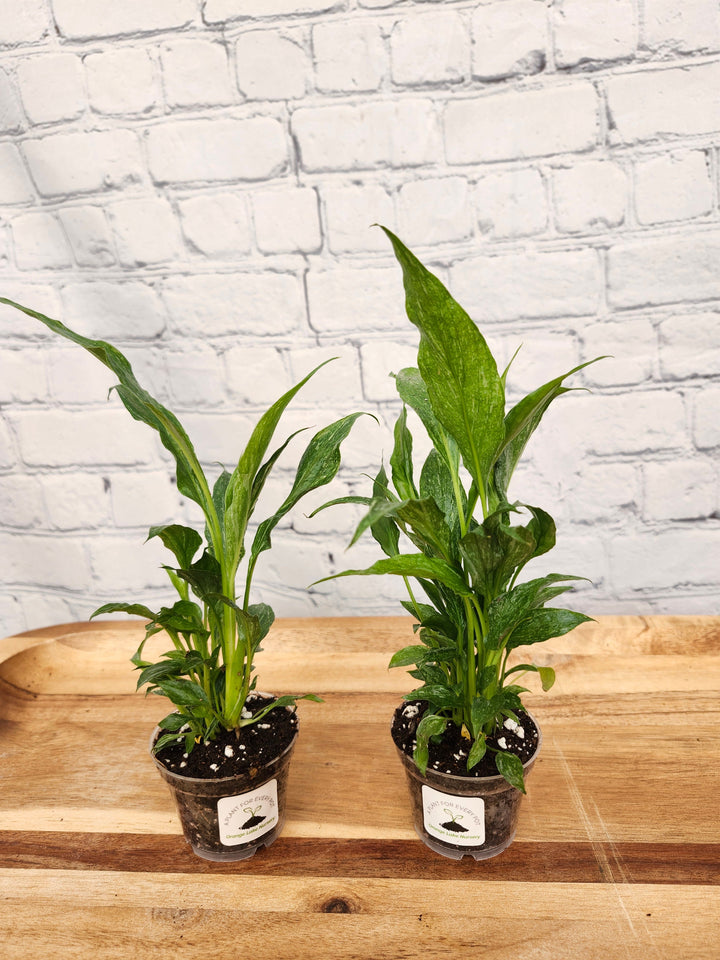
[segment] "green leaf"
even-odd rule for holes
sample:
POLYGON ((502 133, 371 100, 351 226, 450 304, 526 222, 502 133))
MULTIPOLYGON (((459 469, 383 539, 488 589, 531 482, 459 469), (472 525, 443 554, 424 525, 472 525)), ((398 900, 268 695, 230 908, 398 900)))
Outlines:
POLYGON ((413 752, 413 758, 421 774, 424 776, 426 771, 429 760, 429 744, 427 740, 422 742, 417 742, 413 752))
POLYGON ((212 494, 213 503, 218 519, 218 523, 221 534, 221 539, 219 544, 215 545, 213 543, 212 533, 207 525, 205 530, 207 542, 211 545, 213 554, 220 560, 224 541, 224 529, 225 497, 227 488, 231 475, 228 471, 223 469, 217 478, 213 487, 212 494))
POLYGON ((511 527, 488 519, 478 529, 469 531, 459 542, 460 552, 471 574, 475 588, 488 597, 496 596, 511 577, 516 568, 523 565, 532 557, 536 545, 533 535, 524 527, 511 527))
POLYGON ((238 726, 245 726, 250 725, 264 718, 270 712, 275 709, 295 705, 298 700, 306 700, 317 703, 324 703, 323 699, 315 694, 291 695, 278 696, 272 703, 268 704, 253 714, 252 718, 241 721, 238 726))
POLYGON ((363 570, 346 570, 320 580, 317 583, 341 577, 359 575, 383 575, 388 574, 406 577, 426 578, 430 580, 438 581, 460 596, 471 596, 472 592, 459 574, 448 564, 443 560, 426 557, 422 554, 400 555, 394 557, 380 560, 370 567, 363 570))
POLYGON ((544 414, 551 403, 555 398, 570 391, 561 385, 565 379, 589 365, 605 357, 598 357, 575 367, 566 373, 550 381, 523 398, 507 413, 504 423, 504 438, 498 453, 494 469, 494 484, 499 500, 505 499, 510 480, 517 464, 530 438, 541 421, 544 414))
POLYGON ((135 603, 111 602, 103 605, 97 609, 90 615, 90 619, 103 614, 118 612, 123 612, 131 615, 138 616, 150 621, 155 621, 156 615, 149 608, 141 604, 135 603))
POLYGON ((274 514, 259 525, 251 550, 251 565, 258 555, 271 547, 271 533, 281 518, 285 516, 297 503, 300 499, 313 490, 330 482, 336 475, 341 462, 340 445, 345 440, 354 424, 363 413, 354 413, 339 420, 322 429, 312 438, 299 462, 294 482, 290 492, 283 503, 274 514))
POLYGON ((433 650, 446 647, 454 642, 448 637, 448 633, 453 633, 452 624, 444 620, 440 627, 434 626, 424 626, 420 628, 419 635, 422 643, 426 646, 433 650))
POLYGON ((137 681, 136 690, 145 684, 157 685, 160 681, 180 676, 184 671, 184 665, 180 662, 172 660, 161 660, 144 668, 140 674, 137 681))
POLYGON ((424 663, 415 670, 408 672, 410 676, 421 681, 426 685, 444 685, 448 683, 448 675, 442 668, 434 664, 428 663, 424 663))
POLYGON ((426 652, 425 661, 440 664, 453 662, 458 659, 459 653, 456 645, 446 645, 432 648, 426 652))
POLYGON ((155 618, 155 622, 164 629, 176 632, 196 634, 205 637, 208 633, 204 626, 201 610, 198 605, 188 600, 179 600, 171 607, 162 607, 155 618))
POLYGON ((549 552, 556 544, 556 527, 553 518, 541 508, 528 505, 524 505, 533 516, 526 527, 535 540, 535 547, 533 553, 534 558, 549 552))
MULTIPOLYGON (((387 556, 392 557, 399 555, 399 528, 393 520, 385 516, 381 516, 369 526, 373 537, 387 556)), ((370 504, 371 509, 374 502, 394 501, 394 497, 391 493, 388 486, 388 478, 383 463, 373 482, 373 499, 370 504)))
POLYGON ((519 664, 506 672, 505 676, 506 678, 515 673, 520 672, 536 672, 540 677, 543 691, 547 692, 554 685, 556 677, 554 669, 548 666, 542 667, 532 664, 519 664))
POLYGON ((453 645, 432 646, 424 645, 412 645, 406 647, 394 654, 389 664, 389 668, 414 664, 421 666, 427 663, 441 663, 450 662, 457 659, 458 654, 457 647, 453 645))
POLYGON ((511 590, 501 594, 493 600, 488 611, 488 630, 486 642, 489 649, 498 649, 512 630, 535 610, 541 607, 548 601, 572 588, 572 582, 583 579, 569 575, 551 574, 545 577, 536 579, 517 585, 511 590))
POLYGON ((426 384, 417 368, 404 368, 396 376, 396 387, 403 402, 413 409, 423 424, 432 442, 435 449, 453 473, 457 473, 459 462, 459 451, 455 441, 442 426, 435 415, 430 400, 426 384))
POLYGON ((470 770, 480 762, 485 755, 487 748, 486 740, 484 735, 480 734, 473 742, 467 760, 467 769, 470 770))
MULTIPOLYGON (((431 498, 421 500, 412 500, 400 501, 380 499, 373 500, 367 514, 360 520, 349 545, 353 545, 369 527, 372 531, 382 523, 398 522, 411 541, 425 554, 447 558, 451 551, 451 536, 443 515, 435 502, 431 498)), ((388 537, 388 527, 382 527, 382 537, 388 537)), ((394 538, 389 548, 396 546, 394 538)))
POLYGON ((422 775, 424 775, 427 768, 429 756, 429 741, 431 737, 442 735, 446 728, 448 719, 431 713, 426 713, 419 724, 416 733, 416 746, 414 752, 413 757, 422 775))
POLYGON ((257 643, 259 643, 267 636, 275 618, 274 612, 269 605, 262 603, 248 605, 247 611, 249 615, 255 618, 258 624, 257 643))
POLYGON ((442 684, 425 684, 424 686, 416 689, 404 695, 404 699, 409 700, 426 700, 437 709, 452 709, 461 706, 460 698, 457 692, 449 686, 442 684))
POLYGON ((201 686, 193 681, 182 679, 170 679, 157 680, 157 685, 165 696, 177 707, 188 706, 210 705, 207 695, 201 686))
POLYGON ((408 319, 421 331, 418 364, 435 416, 456 441, 466 466, 479 490, 486 490, 490 469, 505 438, 504 411, 504 389, 495 360, 484 338, 475 324, 434 275, 430 273, 393 233, 383 226, 403 271, 408 319))
POLYGON ((419 621, 415 628, 425 626, 444 631, 448 628, 449 621, 435 610, 435 608, 427 604, 417 601, 400 601, 402 606, 414 617, 419 621))
POLYGON ((389 668, 400 667, 417 664, 419 662, 424 663, 427 658, 428 648, 422 645, 410 645, 396 652, 392 657, 388 665, 389 668))
POLYGON ((471 726, 474 736, 478 737, 484 726, 494 719, 497 713, 497 703, 477 696, 473 701, 471 705, 471 726))
MULTIPOLYGON (((453 545, 460 539, 460 522, 457 503, 450 470, 446 462, 434 448, 429 454, 422 468, 419 485, 421 497, 431 499, 435 502, 445 518, 445 523, 451 535, 451 541, 453 545)), ((462 507, 466 510, 466 499, 464 489, 459 485, 462 507)))
POLYGON ((181 568, 189 567, 198 549, 202 543, 202 538, 196 530, 177 524, 169 524, 151 527, 148 534, 147 541, 158 536, 164 545, 173 553, 177 560, 178 564, 181 568))
POLYGON ((373 500, 368 496, 350 495, 343 497, 337 498, 327 502, 314 509, 308 516, 312 518, 322 511, 330 507, 339 505, 352 504, 369 506, 373 500))
POLYGON ((60 322, 10 300, 0 297, 0 303, 5 303, 38 320, 55 333, 81 346, 111 370, 121 382, 116 388, 118 395, 133 418, 146 424, 158 432, 162 443, 175 459, 177 470, 177 482, 179 491, 200 505, 205 512, 212 509, 211 498, 206 481, 190 440, 176 417, 140 386, 127 359, 117 348, 106 342, 85 337, 73 331, 60 322))
POLYGON ((506 384, 507 375, 511 367, 522 347, 521 343, 516 349, 513 355, 501 375, 501 379, 504 385, 506 384))
POLYGON ((521 710, 522 706, 519 696, 520 693, 527 692, 525 688, 513 685, 502 688, 493 698, 492 701, 496 706, 496 713, 505 716, 511 716, 515 719, 514 711, 521 710))
POLYGON ((535 668, 540 676, 542 689, 546 692, 552 688, 555 682, 556 676, 555 670, 551 667, 548 666, 540 667, 539 666, 535 668))
MULTIPOLYGON (((372 530, 377 527, 384 521, 391 521, 395 518, 400 501, 379 498, 371 500, 369 510, 359 522, 354 532, 348 547, 353 546, 368 529, 372 530)), ((396 546, 396 539, 399 543, 399 533, 396 524, 392 523, 387 526, 380 527, 384 538, 390 525, 396 530, 396 536, 391 541, 392 546, 396 546)), ((397 548, 394 553, 389 553, 390 557, 397 555, 397 548)))
POLYGON ((439 736, 443 734, 448 723, 448 719, 437 715, 428 713, 423 718, 420 722, 416 731, 418 739, 424 739, 428 740, 434 736, 439 736))
POLYGON ((374 538, 379 544, 384 553, 391 558, 399 554, 399 528, 392 516, 396 499, 389 489, 387 476, 383 463, 379 471, 373 482, 373 498, 368 501, 369 508, 368 512, 358 525, 349 546, 353 545, 362 534, 369 528, 374 538))
POLYGON ((176 574, 189 583, 196 594, 201 600, 208 602, 209 598, 222 593, 222 577, 220 565, 217 559, 206 550, 198 560, 185 569, 178 569, 176 574))
POLYGON ((567 634, 582 622, 589 622, 593 619, 578 612, 556 608, 546 608, 532 611, 511 633, 506 646, 507 651, 523 645, 529 645, 567 634))
POLYGON ((185 715, 178 713, 172 713, 163 718, 159 723, 160 729, 172 732, 177 732, 185 726, 187 722, 187 718, 185 715))
POLYGON ((394 428, 394 447, 390 460, 393 483, 400 498, 404 500, 410 500, 418 497, 413 478, 412 436, 407 427, 407 408, 403 405, 401 412, 396 421, 394 428))
POLYGON ((292 440, 308 428, 301 428, 290 435, 284 443, 262 464, 257 473, 253 482, 252 489, 250 511, 251 515, 267 479, 277 461, 292 440))
POLYGON ((177 735, 174 733, 166 733, 158 738, 153 747, 153 753, 157 753, 163 749, 166 746, 176 743, 178 739, 177 735))
POLYGON ((315 373, 330 361, 325 361, 314 369, 297 384, 280 397, 260 418, 227 484, 225 495, 225 545, 228 558, 228 572, 232 580, 244 552, 244 540, 253 504, 253 488, 267 450, 275 431, 286 408, 295 396, 315 373))
POLYGON ((438 555, 446 560, 450 560, 453 552, 451 534, 449 530, 443 513, 432 498, 427 498, 420 500, 413 500, 397 503, 396 516, 409 528, 408 535, 412 542, 425 553, 438 555))
POLYGON ((501 751, 496 754, 495 759, 496 766, 499 772, 508 783, 525 794, 526 790, 524 782, 523 769, 522 763, 518 757, 512 753, 501 751))

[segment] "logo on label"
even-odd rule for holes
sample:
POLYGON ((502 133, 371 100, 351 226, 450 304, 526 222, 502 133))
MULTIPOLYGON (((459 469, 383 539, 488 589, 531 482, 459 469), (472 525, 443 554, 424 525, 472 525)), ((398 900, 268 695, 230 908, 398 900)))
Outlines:
POLYGON ((467 846, 479 846, 485 842, 484 800, 480 797, 465 797, 446 794, 423 784, 422 793, 424 826, 430 836, 456 845, 467 846))
POLYGON ((218 799, 217 806, 220 841, 225 845, 233 846, 260 838, 278 824, 277 781, 273 779, 252 791, 240 795, 218 799))

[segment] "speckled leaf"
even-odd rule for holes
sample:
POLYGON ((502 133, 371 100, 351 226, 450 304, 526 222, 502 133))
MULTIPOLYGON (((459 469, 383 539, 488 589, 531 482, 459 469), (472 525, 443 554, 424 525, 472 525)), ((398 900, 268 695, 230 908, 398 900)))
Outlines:
POLYGON ((202 538, 196 530, 177 524, 171 524, 151 527, 148 534, 147 541, 158 536, 164 545, 174 554, 181 568, 185 568, 190 566, 196 553, 202 542, 202 538))
POLYGON ((463 308, 456 302, 443 285, 407 248, 393 233, 383 227, 392 244, 396 256, 402 268, 408 318, 421 331, 418 364, 435 416, 456 441, 468 470, 479 489, 484 489, 489 478, 488 474, 506 434, 504 422, 504 389, 495 360, 482 334, 463 308))
POLYGON ((448 564, 441 560, 426 557, 422 554, 405 555, 401 554, 396 557, 381 559, 370 567, 360 570, 347 570, 317 582, 348 576, 359 575, 380 575, 391 574, 406 577, 423 578, 440 582, 461 596, 470 596, 472 592, 459 574, 448 564))
POLYGON ((173 456, 176 463, 178 488, 181 493, 199 504, 205 512, 211 508, 211 494, 189 438, 175 416, 140 386, 126 357, 114 346, 103 341, 90 339, 72 331, 62 323, 0 296, 0 302, 14 307, 27 315, 40 321, 55 333, 81 346, 114 372, 120 382, 115 389, 126 408, 134 419, 143 422, 157 431, 162 443, 173 456))
POLYGON ((225 496, 224 540, 228 558, 228 571, 233 577, 244 552, 244 540, 253 504, 253 490, 257 475, 275 431, 286 408, 295 396, 315 373, 330 361, 326 361, 313 369, 310 373, 273 403, 259 420, 227 484, 225 496))
POLYGON ((509 410, 504 420, 504 438, 498 453, 494 471, 494 485, 498 501, 505 499, 512 474, 530 438, 541 421, 547 409, 555 398, 571 390, 562 386, 564 379, 605 357, 598 357, 575 367, 566 373, 548 382, 525 397, 509 410))
POLYGON ((394 486, 400 498, 404 500, 410 500, 417 497, 417 491, 414 484, 412 451, 413 447, 412 436, 407 427, 407 411, 404 405, 395 423, 394 430, 394 447, 390 458, 391 472, 394 486))
POLYGON ((426 385, 418 368, 403 368, 396 376, 396 387, 401 398, 405 404, 413 409, 423 424, 437 452, 455 473, 459 463, 459 450, 454 440, 441 425, 433 411, 426 385))
POLYGON ((467 760, 467 769, 470 770, 480 762, 485 755, 487 748, 485 737, 481 733, 473 742, 467 760))
POLYGON ((251 550, 251 562, 262 552, 271 547, 271 534, 277 524, 306 494, 328 483, 336 476, 341 461, 340 446, 347 437, 354 424, 363 413, 353 413, 327 426, 314 435, 300 459, 292 488, 286 499, 274 514, 259 525, 251 550))
POLYGON ((511 650, 522 645, 528 645, 540 642, 566 634, 583 622, 590 622, 593 618, 573 611, 555 608, 547 608, 532 611, 512 632, 507 642, 506 649, 511 650))
POLYGON ((497 753, 495 758, 496 766, 500 774, 513 786, 524 794, 526 793, 523 772, 522 762, 516 755, 503 751, 497 753))

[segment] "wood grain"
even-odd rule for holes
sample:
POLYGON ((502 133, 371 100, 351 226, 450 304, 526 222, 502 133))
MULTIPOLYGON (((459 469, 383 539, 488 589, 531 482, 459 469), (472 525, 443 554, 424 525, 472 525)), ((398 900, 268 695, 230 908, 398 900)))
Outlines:
POLYGON ((248 958, 468 958, 662 958, 688 960, 720 957, 720 617, 603 617, 543 646, 542 661, 556 666, 559 681, 549 694, 532 694, 527 702, 541 723, 544 739, 513 846, 492 862, 447 861, 422 846, 412 830, 403 775, 388 734, 390 715, 409 682, 403 671, 386 669, 392 651, 412 640, 411 620, 403 618, 281 620, 276 624, 258 664, 261 687, 276 693, 311 689, 325 697, 324 705, 300 704, 301 734, 291 769, 287 824, 276 844, 245 863, 215 864, 196 859, 182 839, 170 796, 147 757, 147 739, 163 708, 157 699, 137 695, 129 660, 143 629, 133 622, 62 625, 0 641, 0 892, 6 907, 0 918, 3 958, 178 957, 248 958))

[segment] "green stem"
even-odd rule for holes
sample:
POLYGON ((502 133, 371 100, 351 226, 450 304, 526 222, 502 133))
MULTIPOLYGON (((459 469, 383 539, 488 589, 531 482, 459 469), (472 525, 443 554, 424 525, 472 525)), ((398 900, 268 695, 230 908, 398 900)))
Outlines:
POLYGON ((165 626, 165 631, 170 637, 176 649, 181 652, 185 652, 186 649, 184 645, 177 632, 166 627, 165 626))
POLYGON ((467 597, 462 599, 465 607, 466 621, 465 639, 466 647, 466 668, 465 672, 466 684, 466 703, 468 714, 471 705, 477 694, 477 657, 476 650, 481 649, 481 643, 476 642, 479 625, 473 606, 467 597))
POLYGON ((402 577, 409 595, 410 599, 415 611, 415 616, 418 621, 422 622, 422 618, 418 606, 417 601, 415 597, 409 580, 407 576, 402 577))
POLYGON ((483 517, 485 519, 488 515, 487 494, 484 488, 484 483, 483 486, 477 490, 481 502, 481 506, 483 517))
POLYGON ((461 536, 466 535, 468 528, 468 521, 465 517, 462 500, 462 490, 457 470, 452 467, 453 459, 449 445, 447 436, 443 434, 443 440, 447 459, 448 467, 450 473, 454 496, 456 503, 461 530, 461 536))
POLYGON ((488 627, 487 618, 477 597, 473 596, 472 601, 479 627, 477 638, 477 654, 476 675, 479 680, 482 676, 486 665, 487 654, 486 647, 486 640, 488 632, 488 627))
POLYGON ((257 561, 259 555, 255 554, 250 560, 248 564, 248 569, 246 577, 245 588, 243 600, 243 610, 246 611, 249 605, 252 579, 257 561))
MULTIPOLYGON (((504 686, 507 675, 507 665, 509 657, 509 652, 505 648, 500 674, 500 686, 501 690, 504 686)), ((518 671, 522 677, 522 674, 528 671, 518 671)))

